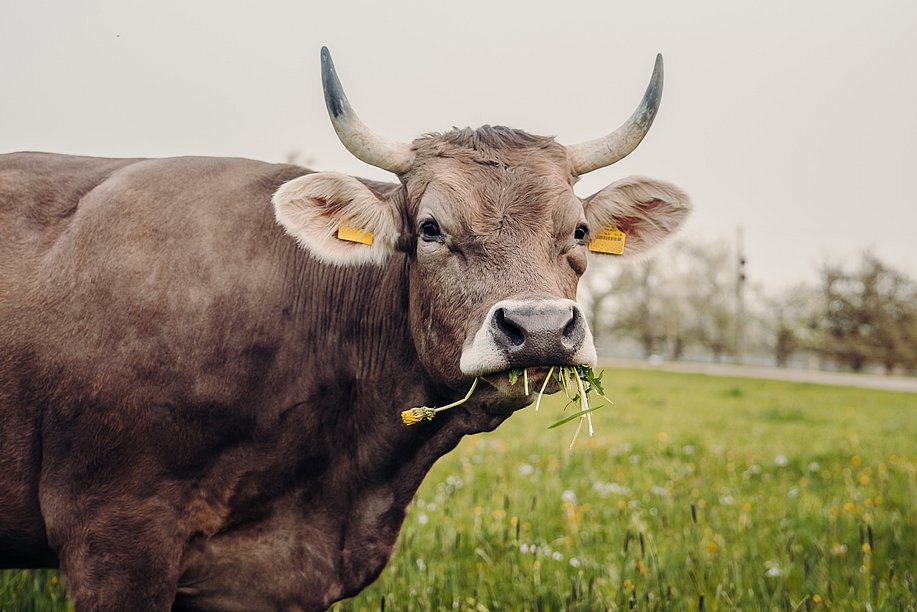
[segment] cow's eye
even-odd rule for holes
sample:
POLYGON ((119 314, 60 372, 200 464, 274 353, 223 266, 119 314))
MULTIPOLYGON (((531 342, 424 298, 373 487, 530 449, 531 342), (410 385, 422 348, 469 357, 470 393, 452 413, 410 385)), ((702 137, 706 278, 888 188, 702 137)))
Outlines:
POLYGON ((424 240, 433 241, 438 240, 443 237, 441 231, 436 221, 431 219, 421 222, 420 229, 421 236, 424 240))
POLYGON ((580 224, 576 229, 574 235, 574 239, 577 241, 581 241, 585 240, 585 239, 588 234, 588 227, 584 224, 580 224))

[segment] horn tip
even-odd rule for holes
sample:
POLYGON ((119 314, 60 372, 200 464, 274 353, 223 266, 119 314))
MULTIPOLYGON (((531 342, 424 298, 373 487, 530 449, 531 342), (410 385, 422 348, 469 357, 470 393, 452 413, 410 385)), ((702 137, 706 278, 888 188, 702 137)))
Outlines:
POLYGON ((336 119, 345 113, 346 100, 329 51, 324 45, 321 49, 321 65, 322 81, 326 106, 333 119, 336 119))

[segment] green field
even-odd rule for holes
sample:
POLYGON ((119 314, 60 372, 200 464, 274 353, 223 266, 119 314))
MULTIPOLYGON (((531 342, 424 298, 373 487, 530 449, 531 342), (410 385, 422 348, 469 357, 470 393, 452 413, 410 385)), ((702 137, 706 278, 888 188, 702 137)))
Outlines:
MULTIPOLYGON (((595 412, 596 437, 581 437, 572 451, 567 448, 574 424, 547 431, 546 427, 562 415, 563 403, 556 397, 544 403, 539 413, 526 408, 493 433, 469 438, 434 467, 412 505, 393 559, 378 581, 356 598, 336 606, 334 610, 583 610, 626 609, 698 610, 917 609, 917 395, 794 383, 631 370, 607 370, 604 388, 615 404, 595 412)), ((54 573, 0 572, 0 610, 67 609, 54 573)))

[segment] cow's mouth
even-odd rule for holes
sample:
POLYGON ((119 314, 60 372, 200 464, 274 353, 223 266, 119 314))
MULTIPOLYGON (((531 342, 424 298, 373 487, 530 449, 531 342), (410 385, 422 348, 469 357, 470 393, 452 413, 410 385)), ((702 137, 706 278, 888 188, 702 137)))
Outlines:
POLYGON ((554 376, 549 376, 549 372, 563 366, 535 366, 537 367, 521 368, 498 371, 481 375, 480 379, 495 389, 501 396, 519 399, 528 399, 530 403, 535 401, 540 393, 551 394, 558 392, 561 388, 554 376), (528 394, 526 394, 526 378, 527 380, 528 394))

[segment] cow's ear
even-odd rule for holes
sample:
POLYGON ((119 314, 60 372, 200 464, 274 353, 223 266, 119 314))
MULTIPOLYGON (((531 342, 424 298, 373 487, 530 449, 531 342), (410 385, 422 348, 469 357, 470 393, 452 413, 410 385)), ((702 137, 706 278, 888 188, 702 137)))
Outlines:
MULTIPOLYGON (((632 176, 615 182, 584 200, 585 213, 594 238, 603 232, 610 240, 609 244, 616 243, 614 227, 625 234, 622 256, 638 255, 665 238, 682 224, 690 211, 691 203, 686 193, 676 186, 666 182, 637 176, 632 176)), ((589 249, 602 252, 598 247, 599 243, 595 242, 589 249)), ((618 252, 612 249, 603 252, 618 252)))
POLYGON ((273 198, 276 220, 303 246, 318 258, 327 262, 342 265, 383 264, 392 253, 400 235, 400 215, 394 202, 380 197, 356 178, 333 172, 324 172, 306 175, 287 182, 276 191, 273 198))

